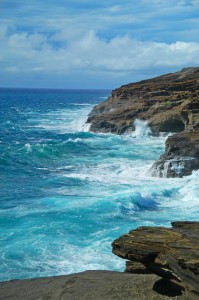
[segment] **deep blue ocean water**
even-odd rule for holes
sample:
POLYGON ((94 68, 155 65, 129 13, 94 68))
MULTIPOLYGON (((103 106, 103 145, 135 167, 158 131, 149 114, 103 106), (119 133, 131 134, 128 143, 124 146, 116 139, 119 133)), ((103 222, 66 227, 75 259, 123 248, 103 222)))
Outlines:
POLYGON ((146 127, 141 123, 137 123, 136 132, 127 135, 119 136, 111 134, 96 134, 88 132, 88 126, 84 125, 88 114, 93 106, 104 100, 109 95, 110 91, 58 90, 16 90, 0 89, 0 252, 1 261, 0 268, 0 281, 13 279, 48 276, 72 273, 90 269, 102 269, 123 271, 125 262, 111 253, 111 242, 119 236, 140 225, 160 225, 169 226, 172 220, 198 220, 199 187, 198 183, 199 173, 195 172, 190 176, 179 179, 172 179, 152 177, 149 169, 153 163, 164 151, 164 144, 166 137, 151 137, 146 127))

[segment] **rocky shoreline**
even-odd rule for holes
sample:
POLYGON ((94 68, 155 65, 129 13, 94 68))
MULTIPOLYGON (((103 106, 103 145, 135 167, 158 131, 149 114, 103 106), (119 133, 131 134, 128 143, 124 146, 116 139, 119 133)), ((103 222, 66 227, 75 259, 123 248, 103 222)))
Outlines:
POLYGON ((100 300, 105 299, 109 300, 116 299, 144 299, 148 300, 171 299, 193 300, 199 298, 199 222, 172 222, 173 228, 155 227, 140 227, 122 236, 112 243, 114 254, 127 260, 126 265, 126 272, 122 273, 118 272, 104 271, 90 271, 62 276, 9 281, 0 283, 0 299, 5 300, 18 300, 22 299, 31 300, 40 299, 45 300, 49 299, 56 300, 85 300, 90 299, 100 300))
MULTIPOLYGON (((139 299, 153 300, 166 299, 175 299, 190 300, 199 299, 199 222, 187 222, 173 222, 171 228, 159 227, 140 227, 123 235, 112 243, 113 253, 121 258, 126 259, 126 268, 125 273, 105 271, 88 271, 80 273, 62 276, 9 281, 0 283, 0 300, 18 300, 22 299, 31 300, 40 299, 45 300, 49 299, 86 300, 139 299)), ((91 124, 90 130, 94 132, 111 132, 117 134, 129 133, 135 130, 134 120, 138 119, 148 121, 152 134, 157 135, 161 132, 174 132, 173 136, 169 136, 166 142, 165 152, 151 169, 155 176, 164 177, 180 177, 191 174, 193 170, 199 170, 199 67, 197 68, 187 68, 182 71, 135 83, 126 85, 113 91, 111 96, 104 102, 96 106, 88 117, 87 123, 91 124)))
POLYGON ((87 119, 87 123, 90 123, 90 131, 97 132, 110 132, 116 134, 130 133, 135 130, 135 120, 138 119, 148 121, 152 135, 158 135, 162 132, 168 133, 172 132, 177 134, 169 137, 166 143, 166 147, 165 154, 154 164, 153 171, 154 175, 162 177, 181 177, 186 175, 190 175, 193 170, 199 169, 199 75, 199 67, 194 68, 186 68, 178 72, 164 75, 151 79, 125 85, 112 91, 112 95, 105 101, 94 107, 87 119))

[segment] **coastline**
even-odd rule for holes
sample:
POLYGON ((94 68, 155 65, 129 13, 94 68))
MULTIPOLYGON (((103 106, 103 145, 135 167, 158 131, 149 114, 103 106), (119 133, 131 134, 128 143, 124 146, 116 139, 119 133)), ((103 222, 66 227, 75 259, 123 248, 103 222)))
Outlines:
POLYGON ((66 300, 93 299, 99 300, 104 299, 147 299, 175 299, 190 300, 198 299, 199 292, 198 287, 199 280, 198 275, 199 260, 198 253, 199 247, 198 240, 199 222, 190 222, 172 222, 172 228, 158 227, 140 227, 123 235, 112 243, 113 253, 122 258, 127 259, 125 272, 101 271, 95 270, 61 276, 8 281, 0 283, 0 299, 5 300, 13 300, 24 299, 28 300, 41 299, 66 300))
MULTIPOLYGON (((130 263, 128 270, 131 274, 108 271, 87 271, 63 276, 36 278, 32 279, 14 280, 0 283, 1 294, 0 299, 78 299, 142 299, 171 299, 171 297, 175 299, 195 299, 198 295, 198 291, 187 289, 186 285, 180 285, 166 277, 157 275, 157 270, 153 272, 150 268, 145 269, 139 266, 133 267, 130 263)), ((190 175, 195 166, 198 170, 198 129, 196 119, 197 121, 198 114, 194 107, 191 111, 191 116, 190 120, 193 120, 193 114, 195 119, 194 124, 186 123, 182 133, 177 134, 168 139, 166 152, 167 156, 162 156, 162 165, 159 169, 164 171, 165 163, 169 160, 173 161, 182 157, 182 151, 185 158, 191 157, 192 165, 187 158, 184 160, 190 164, 185 168, 184 164, 182 168, 186 173, 171 173, 174 169, 172 164, 167 177, 181 177, 185 175, 190 175), (190 143, 190 141, 194 143, 191 147, 187 147, 190 143), (179 143, 179 147, 176 147, 176 139, 179 143), (184 135, 186 138, 184 143, 184 135), (194 131, 194 133, 189 132, 194 131)), ((197 255, 193 263, 192 258, 188 255, 183 263, 186 269, 195 270, 197 275, 198 269, 198 260, 197 255)), ((170 271, 175 273, 180 282, 183 277, 182 273, 178 277, 178 264, 176 269, 170 271)), ((196 247, 192 245, 187 249, 197 251, 196 247)), ((179 112, 184 117, 184 110, 179 112)), ((123 258, 130 258, 127 253, 123 258)), ((190 233, 186 236, 186 229, 184 235, 188 238, 190 233)), ((196 231, 195 238, 199 237, 196 231)), ((134 261, 140 262, 137 257, 134 261)), ((141 251, 146 252, 145 247, 141 251)), ((158 264, 163 263, 159 259, 158 264)), ((199 279, 196 278, 196 285, 199 279)), ((170 266, 171 263, 165 263, 170 266)), ((153 240, 154 236, 149 239, 153 240)), ((120 253, 115 255, 121 256, 120 253)), ((179 248, 178 244, 175 248, 179 248)))
POLYGON ((113 90, 111 96, 105 101, 95 106, 88 116, 87 123, 90 123, 90 131, 98 133, 103 132, 110 132, 121 135, 122 134, 135 131, 138 120, 147 122, 152 136, 158 136, 163 132, 168 134, 172 132, 174 134, 167 139, 165 152, 153 166, 154 173, 160 177, 180 177, 188 175, 199 168, 199 146, 198 142, 199 132, 199 92, 199 67, 184 68, 180 71, 163 75, 153 78, 125 85, 113 90), (187 148, 187 143, 192 145, 187 148))

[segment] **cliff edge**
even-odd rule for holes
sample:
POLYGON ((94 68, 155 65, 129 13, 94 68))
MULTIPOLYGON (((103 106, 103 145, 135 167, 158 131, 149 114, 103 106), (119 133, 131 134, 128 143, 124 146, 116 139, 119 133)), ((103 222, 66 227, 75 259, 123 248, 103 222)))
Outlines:
POLYGON ((186 68, 178 72, 161 76, 151 79, 125 85, 112 91, 112 95, 104 102, 94 107, 88 117, 87 122, 91 124, 90 131, 95 132, 110 132, 120 134, 134 130, 134 123, 135 119, 147 120, 151 129, 153 134, 157 134, 160 132, 180 132, 186 130, 197 130, 199 127, 199 67, 186 68))
POLYGON ((199 170, 199 67, 189 67, 175 73, 168 74, 151 79, 125 85, 112 91, 112 95, 104 102, 94 107, 88 117, 87 123, 90 123, 90 131, 97 132, 109 132, 117 134, 129 133, 135 130, 135 125, 134 123, 136 119, 147 120, 152 134, 157 136, 161 132, 176 133, 167 139, 165 152, 153 166, 151 170, 153 175, 163 177, 180 177, 191 174, 193 170, 199 170))

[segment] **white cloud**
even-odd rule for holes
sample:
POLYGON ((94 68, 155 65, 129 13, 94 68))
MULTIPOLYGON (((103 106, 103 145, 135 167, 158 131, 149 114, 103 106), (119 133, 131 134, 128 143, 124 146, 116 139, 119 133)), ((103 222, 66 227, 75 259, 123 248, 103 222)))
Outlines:
MULTIPOLYGON (((108 41, 102 39, 92 30, 86 33, 79 32, 75 35, 68 34, 66 29, 65 36, 62 31, 60 43, 62 46, 57 48, 52 45, 53 36, 48 39, 45 35, 39 34, 15 33, 7 36, 5 32, 1 33, 0 60, 2 64, 1 72, 7 72, 25 74, 32 72, 42 73, 65 74, 72 72, 84 71, 85 74, 94 71, 99 72, 125 73, 144 70, 149 68, 182 67, 189 65, 199 65, 199 43, 176 42, 170 44, 147 41, 143 42, 133 39, 129 35, 116 37, 108 41)), ((58 34, 53 39, 59 43, 58 34)))
POLYGON ((168 1, 160 0, 142 0, 138 1, 126 0, 124 4, 121 0, 103 0, 96 2, 85 0, 60 0, 58 4, 51 0, 47 3, 43 0, 28 1, 18 0, 1 0, 0 7, 2 14, 0 23, 0 64, 1 84, 11 85, 11 78, 14 83, 20 79, 22 87, 25 80, 31 79, 27 84, 31 85, 32 78, 40 83, 39 78, 44 81, 47 86, 49 77, 58 82, 63 78, 75 82, 78 77, 82 83, 82 77, 90 84, 92 79, 94 83, 100 81, 111 82, 111 86, 115 85, 114 77, 119 82, 134 81, 155 75, 176 70, 186 66, 199 65, 199 19, 196 13, 199 6, 199 0, 172 0, 168 1))

